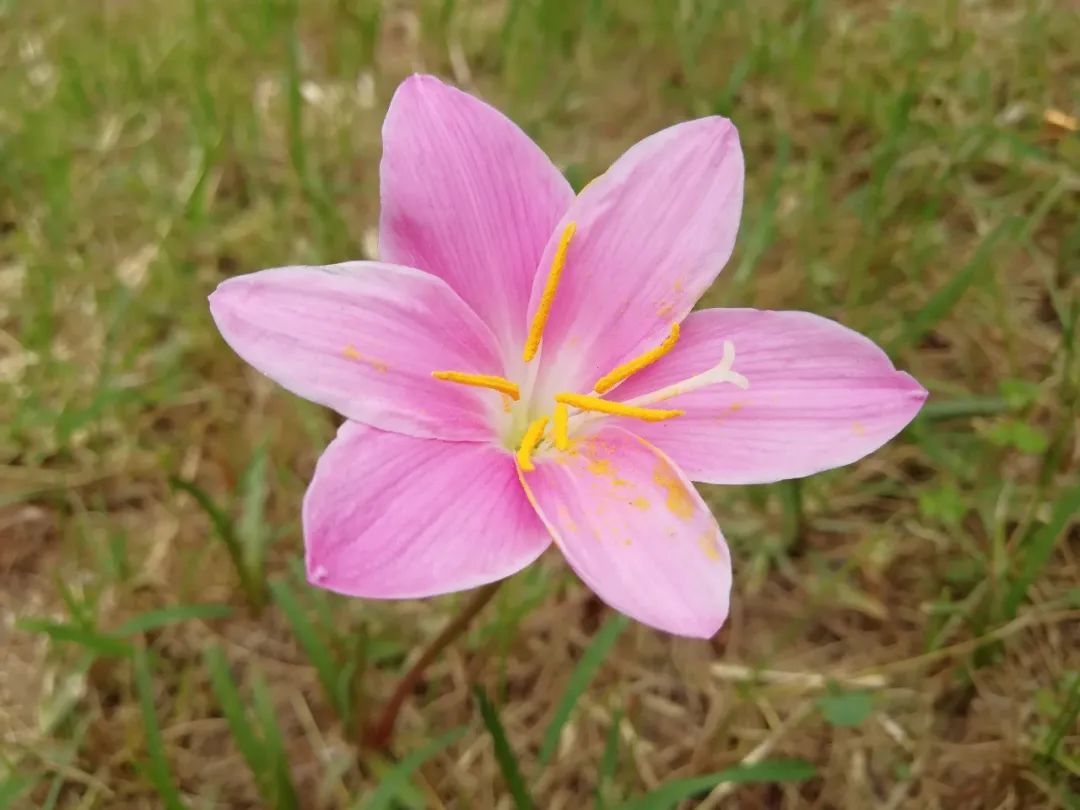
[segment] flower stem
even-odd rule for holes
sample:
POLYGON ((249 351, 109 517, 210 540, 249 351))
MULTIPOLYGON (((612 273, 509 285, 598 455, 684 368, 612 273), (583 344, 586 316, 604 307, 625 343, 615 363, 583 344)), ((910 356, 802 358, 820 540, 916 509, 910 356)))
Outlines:
POLYGON ((501 584, 502 580, 480 587, 463 606, 460 611, 428 646, 402 678, 374 724, 368 727, 364 739, 367 746, 378 749, 386 749, 389 745, 400 709, 423 675, 426 669, 450 643, 465 631, 471 622, 494 596, 501 584))

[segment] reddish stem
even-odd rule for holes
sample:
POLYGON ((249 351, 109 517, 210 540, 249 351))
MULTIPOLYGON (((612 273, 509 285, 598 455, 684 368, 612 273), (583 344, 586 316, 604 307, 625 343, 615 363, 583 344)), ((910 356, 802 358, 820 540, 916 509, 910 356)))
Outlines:
POLYGON ((479 588, 460 611, 429 645, 402 678, 375 723, 368 727, 363 741, 370 747, 385 750, 389 745, 397 718, 405 701, 414 690, 427 668, 451 642, 461 634, 494 596, 501 584, 501 580, 479 588))

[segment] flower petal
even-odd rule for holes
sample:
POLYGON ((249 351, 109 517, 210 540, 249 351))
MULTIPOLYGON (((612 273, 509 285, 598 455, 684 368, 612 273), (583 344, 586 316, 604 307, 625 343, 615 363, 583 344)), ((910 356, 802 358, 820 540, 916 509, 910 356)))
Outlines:
POLYGON ((541 389, 545 399, 559 388, 584 392, 616 366, 659 344, 675 322, 682 320, 720 272, 732 252, 741 214, 744 168, 739 139, 734 126, 725 118, 709 117, 680 124, 654 134, 635 145, 583 191, 565 215, 545 250, 530 302, 530 314, 536 312, 563 227, 572 220, 577 225, 566 254, 566 262, 542 339, 545 381, 541 389))
POLYGON ((295 394, 330 407, 349 418, 384 429, 417 436, 459 440, 484 440, 492 435, 493 415, 499 406, 499 394, 432 379, 432 371, 445 370, 502 375, 502 363, 495 338, 468 306, 440 279, 415 269, 370 262, 354 262, 324 267, 283 267, 225 280, 210 297, 210 310, 225 340, 247 362, 295 394))
POLYGON ((608 426, 577 442, 572 452, 536 457, 534 471, 519 471, 525 490, 573 569, 604 602, 640 621, 674 634, 710 638, 727 617, 731 580, 729 553, 715 521, 696 490, 661 452, 626 431, 608 426))
POLYGON ((613 390, 612 398, 626 400, 677 383, 716 365, 722 356, 724 340, 733 342, 735 350, 734 370, 749 379, 747 391, 724 382, 668 399, 654 406, 684 410, 686 415, 660 423, 622 423, 666 452, 692 480, 723 484, 753 484, 800 477, 856 461, 883 445, 913 419, 928 394, 909 374, 895 370, 887 355, 870 339, 831 320, 808 313, 733 309, 710 309, 692 313, 683 324, 682 337, 672 352, 613 390))
POLYGON ((430 76, 415 75, 401 84, 392 101, 384 123, 381 180, 380 254, 384 260, 416 267, 443 278, 483 319, 508 348, 520 353, 526 327, 526 309, 539 258, 555 225, 574 197, 571 187, 538 146, 510 120, 489 105, 430 76))
POLYGON ((512 575, 536 559, 551 541, 519 485, 512 456, 490 444, 417 439, 346 422, 319 460, 302 508, 308 577, 313 584, 345 595, 376 598, 413 598, 453 592, 478 586, 512 575))

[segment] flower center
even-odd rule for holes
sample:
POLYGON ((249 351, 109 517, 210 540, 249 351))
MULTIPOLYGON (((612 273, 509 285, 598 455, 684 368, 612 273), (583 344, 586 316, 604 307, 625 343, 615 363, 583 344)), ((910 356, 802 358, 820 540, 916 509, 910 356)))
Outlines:
MULTIPOLYGON (((651 408, 647 406, 711 385, 726 382, 743 389, 750 387, 747 378, 731 369, 736 355, 732 341, 724 341, 722 358, 716 366, 682 381, 623 402, 606 400, 601 395, 671 352, 680 338, 680 325, 675 323, 661 344, 622 364, 598 379, 593 387, 593 394, 557 393, 551 417, 544 415, 526 423, 521 417, 527 418, 526 411, 515 409, 508 445, 514 449, 519 467, 525 472, 535 469, 531 456, 542 448, 549 420, 552 425, 551 445, 563 452, 571 449, 570 433, 591 420, 607 415, 620 416, 654 422, 675 418, 684 415, 683 410, 651 408)), ((570 221, 561 235, 537 310, 531 322, 523 352, 523 360, 528 363, 535 359, 566 262, 567 253, 577 225, 570 221)), ((503 395, 504 410, 512 412, 511 402, 520 400, 520 388, 517 383, 499 376, 451 371, 433 371, 432 376, 440 380, 497 391, 503 395)))

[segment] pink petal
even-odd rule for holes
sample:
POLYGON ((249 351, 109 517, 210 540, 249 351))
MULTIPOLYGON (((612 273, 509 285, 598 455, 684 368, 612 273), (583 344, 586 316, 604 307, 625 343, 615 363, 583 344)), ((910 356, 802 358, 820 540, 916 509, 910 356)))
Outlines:
POLYGON ((699 495, 668 458, 653 447, 622 429, 607 427, 578 442, 573 452, 535 458, 535 471, 519 472, 528 495, 572 567, 597 595, 614 608, 642 622, 678 635, 711 637, 727 617, 731 578, 730 556, 717 524, 699 495))
POLYGON ((732 252, 741 213, 744 167, 737 131, 727 119, 712 117, 679 124, 648 137, 627 151, 607 172, 589 184, 567 212, 546 249, 533 288, 529 313, 536 311, 564 224, 574 221, 577 228, 567 250, 565 267, 544 333, 542 347, 547 382, 540 386, 545 397, 559 388, 588 392, 596 380, 623 362, 660 343, 674 323, 681 321, 720 272, 732 252))
POLYGON ((225 340, 247 362, 295 394, 330 407, 349 418, 384 429, 417 436, 461 440, 489 438, 500 395, 431 378, 432 370, 447 370, 502 375, 502 362, 494 336, 444 281, 415 269, 370 262, 355 262, 324 267, 284 267, 225 280, 210 297, 210 310, 225 340))
POLYGON ((803 312, 783 312, 746 309, 710 309, 691 314, 683 325, 681 340, 670 354, 625 382, 612 392, 612 398, 624 400, 682 381, 719 363, 725 340, 734 343, 734 370, 747 378, 750 386, 744 391, 726 382, 668 399, 654 406, 686 410, 686 415, 660 423, 623 422, 625 426, 665 451, 692 480, 723 484, 762 483, 803 476, 856 461, 883 445, 912 420, 928 394, 909 374, 895 370, 887 355, 871 340, 831 320, 803 312))
POLYGON ((478 313, 505 345, 520 354, 526 328, 526 309, 538 261, 555 225, 574 197, 571 187, 538 146, 512 122, 489 105, 430 76, 415 75, 403 82, 392 100, 383 128, 384 151, 381 166, 381 193, 380 250, 383 260, 421 268, 442 278, 478 313))
POLYGON ((551 540, 522 491, 511 455, 489 444, 417 439, 346 422, 319 460, 302 508, 308 577, 313 584, 345 595, 376 598, 404 598, 423 597, 467 589, 510 576, 538 558, 551 540))

